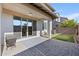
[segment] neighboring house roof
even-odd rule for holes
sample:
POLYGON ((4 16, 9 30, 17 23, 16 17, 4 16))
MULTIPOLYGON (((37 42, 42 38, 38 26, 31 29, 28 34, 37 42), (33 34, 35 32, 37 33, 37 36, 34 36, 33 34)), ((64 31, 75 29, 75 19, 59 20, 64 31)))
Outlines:
POLYGON ((63 19, 69 19, 66 17, 59 17, 63 19))

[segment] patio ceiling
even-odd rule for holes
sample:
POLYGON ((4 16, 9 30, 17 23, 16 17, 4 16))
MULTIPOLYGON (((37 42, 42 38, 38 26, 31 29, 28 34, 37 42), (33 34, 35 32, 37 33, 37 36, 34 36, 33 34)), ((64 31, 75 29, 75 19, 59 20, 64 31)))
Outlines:
POLYGON ((32 5, 36 7, 37 8, 38 8, 49 15, 54 19, 58 17, 56 13, 55 12, 54 8, 52 8, 49 4, 45 3, 29 3, 32 5))

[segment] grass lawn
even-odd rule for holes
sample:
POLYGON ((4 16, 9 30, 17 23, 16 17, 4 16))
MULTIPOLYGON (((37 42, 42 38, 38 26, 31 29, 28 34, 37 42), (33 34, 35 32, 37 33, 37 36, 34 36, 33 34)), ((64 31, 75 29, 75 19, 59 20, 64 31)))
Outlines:
POLYGON ((70 42, 74 42, 74 40, 73 35, 67 35, 63 34, 65 35, 61 34, 57 34, 59 35, 56 34, 51 36, 53 37, 52 38, 59 40, 70 42))

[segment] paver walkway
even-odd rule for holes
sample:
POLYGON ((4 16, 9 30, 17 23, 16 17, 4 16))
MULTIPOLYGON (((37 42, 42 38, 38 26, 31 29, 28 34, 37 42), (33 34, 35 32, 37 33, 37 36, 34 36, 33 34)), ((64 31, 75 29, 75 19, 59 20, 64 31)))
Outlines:
POLYGON ((33 47, 26 50, 15 55, 16 56, 79 56, 79 44, 78 44, 67 42, 56 40, 48 40, 44 42, 33 47))

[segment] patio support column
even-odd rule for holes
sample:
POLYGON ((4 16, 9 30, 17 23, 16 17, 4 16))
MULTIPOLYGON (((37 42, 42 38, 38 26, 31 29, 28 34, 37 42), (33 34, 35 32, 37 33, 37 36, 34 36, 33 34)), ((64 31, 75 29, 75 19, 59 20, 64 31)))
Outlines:
POLYGON ((48 20, 48 34, 49 38, 51 38, 52 32, 52 20, 48 20))
POLYGON ((2 4, 0 4, 0 56, 1 54, 1 24, 2 12, 2 4))
POLYGON ((37 36, 40 36, 42 32, 42 21, 40 20, 38 21, 37 22, 37 36))

